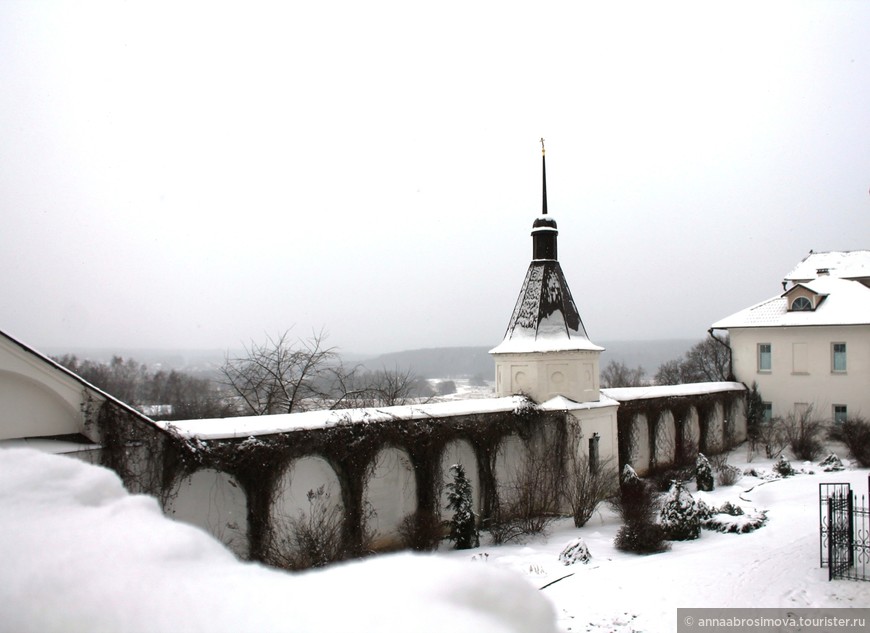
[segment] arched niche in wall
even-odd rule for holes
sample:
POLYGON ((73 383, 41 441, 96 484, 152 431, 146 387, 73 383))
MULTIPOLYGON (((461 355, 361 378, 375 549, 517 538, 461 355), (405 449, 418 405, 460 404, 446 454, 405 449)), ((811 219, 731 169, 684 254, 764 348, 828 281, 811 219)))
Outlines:
POLYGON ((711 454, 719 454, 724 448, 724 424, 723 405, 719 402, 715 402, 709 409, 706 428, 707 434, 705 440, 706 451, 711 454))
POLYGON ((655 447, 655 456, 656 466, 665 467, 673 465, 676 459, 676 428, 673 413, 669 410, 663 410, 660 415, 656 426, 655 447))
POLYGON ((515 433, 502 438, 497 450, 493 473, 497 495, 500 504, 504 507, 514 501, 517 497, 523 476, 523 472, 528 462, 528 449, 526 443, 515 433))
POLYGON ((414 514, 417 508, 416 483, 413 465, 407 452, 398 447, 385 447, 378 452, 369 467, 365 486, 363 510, 364 530, 374 549, 389 549, 402 546, 401 529, 406 518, 414 514))
POLYGON ((166 513, 177 519, 203 528, 242 558, 247 558, 249 553, 246 494, 237 481, 229 474, 211 469, 202 469, 180 480, 174 489, 166 508, 166 513))
POLYGON ((15 372, 0 370, 0 401, 3 405, 0 415, 0 439, 72 434, 82 432, 82 416, 81 412, 45 383, 15 372))
POLYGON ((344 508, 339 480, 332 466, 322 457, 312 455, 296 459, 287 467, 276 483, 270 510, 271 537, 268 548, 268 556, 278 559, 293 568, 319 565, 337 557, 340 551, 344 514, 344 508), (298 550, 294 536, 305 534, 310 537, 323 539, 319 547, 324 560, 307 560, 317 553, 298 550), (335 545, 336 551, 329 551, 335 545))
POLYGON ((697 456, 699 450, 700 436, 700 427, 697 410, 694 406, 690 406, 687 411, 683 426, 683 445, 685 454, 683 457, 693 463, 697 456))
POLYGON ((447 509, 447 484, 453 482, 453 476, 449 468, 455 464, 462 464, 465 474, 471 485, 472 491, 473 507, 479 516, 481 512, 480 493, 480 485, 477 458, 473 447, 468 441, 459 439, 449 442, 445 447, 442 453, 440 465, 442 475, 439 505, 438 509, 442 520, 448 520, 452 518, 453 512, 447 509))
POLYGON ((630 463, 638 475, 642 476, 649 472, 651 456, 648 422, 647 417, 644 413, 637 413, 632 420, 630 434, 630 463))

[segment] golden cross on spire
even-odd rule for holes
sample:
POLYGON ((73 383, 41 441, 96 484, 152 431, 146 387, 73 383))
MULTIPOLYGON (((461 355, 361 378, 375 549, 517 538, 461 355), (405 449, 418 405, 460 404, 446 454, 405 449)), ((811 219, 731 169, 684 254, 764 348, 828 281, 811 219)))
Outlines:
POLYGON ((545 139, 542 137, 540 140, 542 147, 542 155, 545 155, 545 150, 544 143, 545 139))

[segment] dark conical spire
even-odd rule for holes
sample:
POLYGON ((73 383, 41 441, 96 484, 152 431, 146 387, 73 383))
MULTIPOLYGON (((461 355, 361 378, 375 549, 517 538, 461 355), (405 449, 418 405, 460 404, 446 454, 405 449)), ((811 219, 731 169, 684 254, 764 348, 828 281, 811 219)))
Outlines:
POLYGON ((546 169, 544 139, 540 138, 542 148, 543 182, 542 215, 534 221, 532 233, 533 241, 533 260, 557 260, 557 225, 554 219, 548 215, 546 180, 546 169))
POLYGON ((548 212, 547 199, 547 191, 546 168, 546 160, 544 142, 543 136, 540 140, 542 147, 542 181, 543 185, 542 196, 542 214, 546 216, 548 212))

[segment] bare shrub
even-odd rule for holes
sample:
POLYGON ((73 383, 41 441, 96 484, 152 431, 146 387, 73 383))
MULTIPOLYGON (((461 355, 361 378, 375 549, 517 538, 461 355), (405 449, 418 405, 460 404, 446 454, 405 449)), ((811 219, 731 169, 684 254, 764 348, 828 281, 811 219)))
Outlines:
POLYGON ((404 544, 413 549, 420 551, 430 551, 436 549, 444 535, 443 523, 435 516, 429 513, 422 515, 416 512, 408 515, 404 518, 398 528, 398 532, 404 544))
POLYGON ((296 517, 286 517, 277 524, 277 532, 283 536, 274 536, 266 554, 266 562, 277 567, 293 570, 298 570, 324 566, 346 557, 342 534, 343 510, 339 505, 330 504, 330 495, 323 485, 315 490, 309 490, 307 497, 309 507, 307 512, 300 511, 296 517))
POLYGON ((616 472, 612 465, 612 458, 605 459, 595 468, 591 468, 589 460, 586 454, 570 462, 568 477, 564 480, 563 493, 567 503, 571 509, 575 527, 579 528, 586 524, 593 514, 599 503, 613 496, 617 490, 617 479, 616 472))
POLYGON ((762 419, 759 423, 758 428, 758 443, 764 447, 765 455, 768 459, 774 459, 780 456, 783 451, 788 445, 788 437, 785 432, 783 420, 779 417, 775 417, 769 420, 762 419))
POLYGON ((743 474, 740 468, 726 463, 716 470, 716 479, 719 486, 731 486, 737 483, 741 479, 743 474))
POLYGON ((866 419, 862 417, 849 417, 839 427, 837 433, 850 452, 850 455, 857 461, 860 466, 865 468, 870 467, 870 422, 866 419))
POLYGON ((560 505, 563 496, 562 489, 562 474, 561 461, 545 450, 530 450, 524 463, 517 471, 510 484, 502 487, 503 499, 499 499, 494 515, 486 523, 486 528, 490 533, 493 543, 521 542, 527 537, 546 533, 551 523, 561 516, 560 505))
POLYGON ((813 407, 811 406, 802 411, 790 413, 782 421, 784 433, 792 452, 797 459, 808 461, 814 461, 821 455, 824 449, 821 438, 824 428, 824 422, 813 414, 813 407))

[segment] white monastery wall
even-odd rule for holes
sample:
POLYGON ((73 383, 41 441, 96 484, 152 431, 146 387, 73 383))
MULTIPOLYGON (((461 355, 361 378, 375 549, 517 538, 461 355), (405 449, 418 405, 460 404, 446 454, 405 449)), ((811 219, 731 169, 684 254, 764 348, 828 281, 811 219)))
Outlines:
POLYGON ((172 496, 165 509, 166 513, 177 519, 203 528, 242 558, 248 558, 248 530, 247 503, 245 493, 237 481, 226 473, 210 469, 202 469, 183 479, 177 485, 172 496))

